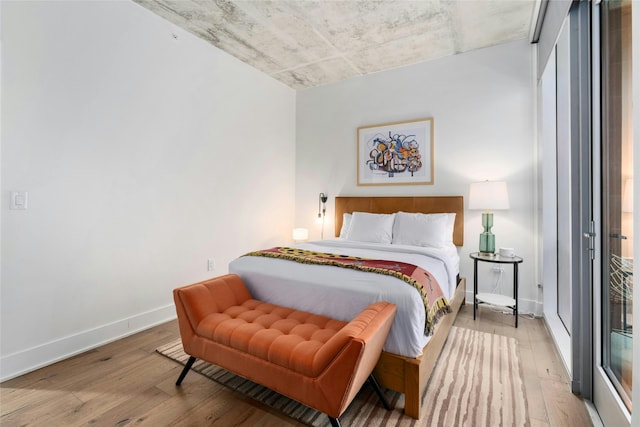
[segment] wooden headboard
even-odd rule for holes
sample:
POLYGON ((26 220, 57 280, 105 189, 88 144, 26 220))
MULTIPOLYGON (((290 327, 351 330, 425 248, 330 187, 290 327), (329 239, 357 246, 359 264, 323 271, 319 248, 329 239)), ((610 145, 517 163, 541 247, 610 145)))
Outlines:
POLYGON ((347 197, 339 196, 335 198, 335 236, 338 237, 342 226, 343 217, 343 213, 363 212, 389 214, 401 211, 411 213, 456 213, 453 236, 453 241, 456 246, 462 246, 464 234, 464 205, 462 196, 425 196, 403 197, 347 197))

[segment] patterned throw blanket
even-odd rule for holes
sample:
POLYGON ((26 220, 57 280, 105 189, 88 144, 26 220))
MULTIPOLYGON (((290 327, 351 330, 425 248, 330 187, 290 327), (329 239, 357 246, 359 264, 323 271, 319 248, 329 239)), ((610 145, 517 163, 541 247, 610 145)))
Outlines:
POLYGON ((274 247, 274 248, 252 252, 244 256, 261 256, 289 260, 306 264, 313 264, 334 266, 387 275, 395 277, 414 287, 419 293, 424 304, 426 317, 425 326, 425 334, 431 335, 436 324, 441 317, 451 311, 449 304, 441 289, 439 284, 434 276, 426 270, 414 265, 397 261, 381 260, 334 254, 323 253, 287 247, 274 247))

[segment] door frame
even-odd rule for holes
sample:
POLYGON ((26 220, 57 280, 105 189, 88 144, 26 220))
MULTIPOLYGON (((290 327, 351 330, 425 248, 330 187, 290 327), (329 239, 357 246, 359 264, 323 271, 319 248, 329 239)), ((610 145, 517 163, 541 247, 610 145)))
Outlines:
POLYGON ((592 104, 591 53, 591 2, 574 2, 569 12, 570 38, 571 107, 571 162, 574 167, 571 198, 572 214, 572 280, 572 369, 571 390, 589 400, 592 396, 592 356, 593 340, 592 317, 593 297, 592 260, 594 240, 594 225, 592 221, 592 133, 591 108, 592 104))

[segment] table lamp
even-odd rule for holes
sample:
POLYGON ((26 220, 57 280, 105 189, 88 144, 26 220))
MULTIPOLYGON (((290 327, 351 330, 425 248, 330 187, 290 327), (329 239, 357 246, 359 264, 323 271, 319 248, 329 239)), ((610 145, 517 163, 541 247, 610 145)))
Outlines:
POLYGON ((493 255, 495 252, 495 237, 491 230, 493 223, 493 215, 492 210, 498 210, 509 209, 509 202, 506 182, 502 181, 486 181, 471 183, 470 187, 469 204, 469 209, 481 209, 485 211, 482 214, 482 224, 484 231, 480 234, 479 245, 479 250, 482 255, 493 255))
POLYGON ((294 228, 292 234, 293 240, 297 242, 304 241, 308 240, 308 229, 304 228, 294 228))

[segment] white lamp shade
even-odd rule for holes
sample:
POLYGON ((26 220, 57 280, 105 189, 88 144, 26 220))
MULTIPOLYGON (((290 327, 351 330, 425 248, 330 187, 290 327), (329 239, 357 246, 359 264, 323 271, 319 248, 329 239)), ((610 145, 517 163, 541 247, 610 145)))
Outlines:
POLYGON ((509 209, 509 200, 506 182, 502 181, 485 181, 483 182, 479 182, 471 183, 470 187, 469 202, 469 209, 496 210, 509 209))
POLYGON ((622 204, 622 211, 628 213, 633 213, 633 180, 628 178, 625 182, 625 186, 623 195, 622 204))
POLYGON ((308 239, 308 229, 304 228, 297 228, 293 229, 293 240, 298 241, 303 241, 308 239))

